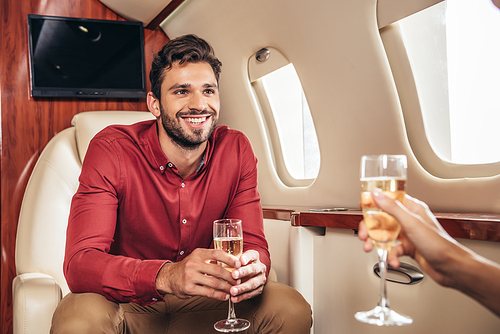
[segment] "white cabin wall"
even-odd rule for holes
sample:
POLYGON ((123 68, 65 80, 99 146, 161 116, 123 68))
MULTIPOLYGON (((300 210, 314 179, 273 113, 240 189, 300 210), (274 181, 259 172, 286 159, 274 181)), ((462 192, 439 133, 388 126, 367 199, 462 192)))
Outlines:
MULTIPOLYGON (((377 262, 376 252, 362 253, 359 239, 348 229, 327 228, 325 235, 314 236, 314 259, 316 259, 314 269, 314 333, 319 334, 335 333, 392 334, 419 334, 423 333, 436 334, 446 333, 461 334, 495 334, 499 332, 500 318, 473 299, 456 290, 440 286, 428 275, 424 273, 424 278, 418 283, 410 285, 391 282, 387 282, 387 292, 391 307, 399 313, 412 317, 414 322, 407 326, 375 326, 355 321, 354 314, 359 311, 371 310, 377 303, 380 280, 373 272, 373 267, 377 262)), ((459 239, 460 243, 493 261, 500 262, 499 243, 459 239)), ((403 256, 402 261, 419 267, 412 259, 403 256)))
POLYGON ((378 29, 376 0, 326 0, 311 2, 299 0, 259 0, 245 1, 223 0, 201 1, 188 0, 160 25, 171 39, 191 32, 210 41, 223 65, 221 80, 221 123, 245 132, 251 141, 259 161, 259 187, 263 205, 342 206, 357 208, 359 201, 359 160, 362 154, 396 153, 408 155, 409 160, 408 193, 427 202, 434 211, 500 212, 499 177, 447 180, 434 177, 424 170, 412 154, 408 141, 397 92, 378 29), (275 172, 263 122, 248 79, 247 66, 249 57, 265 46, 272 46, 282 51, 294 65, 302 82, 316 127, 321 153, 321 168, 317 179, 311 186, 302 188, 289 188, 282 183, 275 172))

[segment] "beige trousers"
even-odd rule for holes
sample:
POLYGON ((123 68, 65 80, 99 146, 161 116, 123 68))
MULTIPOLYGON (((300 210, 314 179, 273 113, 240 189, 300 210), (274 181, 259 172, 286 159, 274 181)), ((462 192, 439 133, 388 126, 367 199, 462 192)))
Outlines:
MULTIPOLYGON (((166 295, 165 301, 144 307, 138 305, 134 303, 122 303, 118 304, 110 301, 98 294, 90 293, 76 294, 71 293, 65 296, 57 308, 53 317, 51 333, 55 334, 68 333, 74 334, 85 333, 101 333, 154 334, 158 333, 167 334, 217 333, 212 326, 216 321, 226 318, 228 311, 228 303, 202 297, 193 297, 189 299, 180 299, 172 295, 166 295)), ((276 282, 268 281, 261 295, 253 299, 237 303, 235 309, 237 317, 244 318, 250 321, 251 327, 243 333, 269 333, 304 334, 309 333, 312 325, 312 315, 310 306, 298 292, 289 286, 276 282)))

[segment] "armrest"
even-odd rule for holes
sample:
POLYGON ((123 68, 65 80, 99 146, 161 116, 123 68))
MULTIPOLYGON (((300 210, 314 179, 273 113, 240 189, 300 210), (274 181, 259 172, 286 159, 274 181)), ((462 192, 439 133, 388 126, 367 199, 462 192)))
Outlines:
POLYGON ((34 334, 41 333, 46 334, 50 332, 51 323, 53 314, 62 297, 61 289, 55 280, 50 276, 38 273, 27 273, 16 276, 13 281, 13 334, 27 333, 34 334))

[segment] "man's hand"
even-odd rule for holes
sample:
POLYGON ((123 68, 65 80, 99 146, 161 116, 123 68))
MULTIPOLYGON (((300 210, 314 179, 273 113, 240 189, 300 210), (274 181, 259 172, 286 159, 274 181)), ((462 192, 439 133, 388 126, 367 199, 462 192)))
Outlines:
POLYGON ((253 250, 249 250, 240 257, 241 264, 241 268, 237 269, 232 272, 232 278, 238 281, 237 285, 231 287, 230 292, 232 301, 236 303, 245 300, 253 298, 261 294, 267 279, 266 274, 267 268, 260 260, 258 251, 253 250))
POLYGON ((172 294, 180 298, 189 298, 193 296, 203 296, 219 300, 228 300, 230 288, 239 282, 232 277, 230 272, 225 269, 215 261, 221 261, 236 269, 241 268, 241 262, 235 256, 228 254, 221 250, 207 249, 196 249, 183 260, 176 263, 166 263, 159 272, 156 279, 156 288, 162 294, 172 294))

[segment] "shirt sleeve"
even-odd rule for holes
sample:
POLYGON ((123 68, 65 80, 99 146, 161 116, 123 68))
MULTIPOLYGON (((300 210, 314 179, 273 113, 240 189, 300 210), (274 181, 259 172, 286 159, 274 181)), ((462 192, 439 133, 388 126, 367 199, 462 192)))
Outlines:
POLYGON ((74 292, 91 292, 98 293, 115 302, 134 302, 144 306, 163 299, 156 289, 156 277, 165 260, 143 260, 109 254, 114 236, 117 219, 118 197, 121 177, 120 168, 120 153, 113 149, 112 142, 102 138, 95 138, 90 144, 82 168, 79 187, 72 200, 67 232, 66 249, 63 269, 70 290, 74 292))
POLYGON ((260 195, 257 187, 258 183, 257 178, 257 159, 254 153, 250 142, 246 136, 241 135, 239 141, 239 149, 242 153, 239 155, 241 172, 239 181, 234 198, 229 205, 226 215, 227 218, 237 218, 242 220, 244 239, 244 251, 252 249, 258 251, 260 260, 267 268, 266 276, 268 275, 271 265, 270 254, 268 248, 268 244, 265 238, 263 220, 262 206, 260 200, 260 195))

